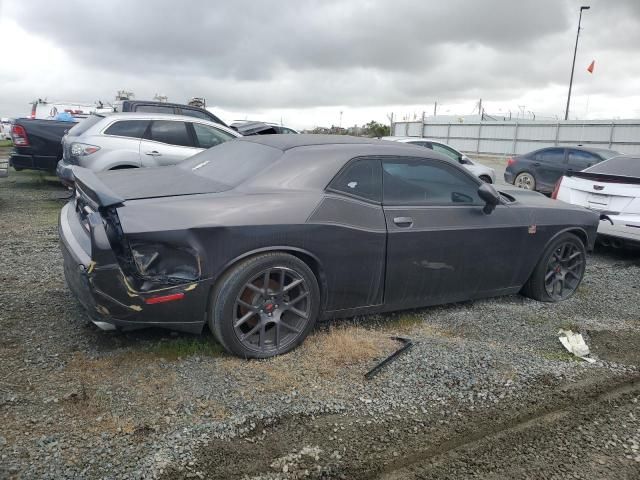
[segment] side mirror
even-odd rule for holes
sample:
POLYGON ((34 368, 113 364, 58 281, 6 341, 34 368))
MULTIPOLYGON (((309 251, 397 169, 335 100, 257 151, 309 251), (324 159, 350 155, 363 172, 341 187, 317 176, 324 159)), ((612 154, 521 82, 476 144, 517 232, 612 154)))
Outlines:
POLYGON ((484 183, 478 187, 478 196, 486 203, 482 211, 486 214, 490 214, 500 202, 500 196, 496 189, 490 184, 484 183))
POLYGON ((460 155, 458 159, 459 163, 464 165, 468 165, 473 163, 466 157, 467 156, 462 155, 460 155))

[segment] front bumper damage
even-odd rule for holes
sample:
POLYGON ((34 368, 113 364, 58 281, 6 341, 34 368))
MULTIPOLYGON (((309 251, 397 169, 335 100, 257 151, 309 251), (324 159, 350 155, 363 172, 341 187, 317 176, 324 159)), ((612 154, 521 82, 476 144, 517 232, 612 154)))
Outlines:
POLYGON ((136 289, 122 267, 109 241, 102 216, 95 212, 87 215, 88 227, 82 224, 77 215, 72 200, 61 210, 59 222, 59 233, 63 257, 65 278, 71 291, 88 312, 91 319, 101 329, 118 329, 130 330, 154 326, 195 333, 200 333, 205 322, 209 288, 206 281, 199 280, 142 290, 136 289), (176 294, 180 297, 177 301, 167 302, 155 302, 152 300, 176 294))

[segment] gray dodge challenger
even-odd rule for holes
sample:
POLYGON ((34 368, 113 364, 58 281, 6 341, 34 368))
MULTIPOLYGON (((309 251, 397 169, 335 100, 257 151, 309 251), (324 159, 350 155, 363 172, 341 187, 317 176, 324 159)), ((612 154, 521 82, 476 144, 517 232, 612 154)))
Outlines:
POLYGON ((317 320, 427 306, 520 292, 539 301, 556 302, 570 297, 577 289, 585 272, 586 251, 593 247, 600 215, 586 209, 550 199, 536 192, 515 189, 495 190, 446 157, 427 149, 372 139, 315 135, 269 135, 235 139, 196 155, 177 166, 98 173, 74 166, 75 196, 60 212, 59 229, 67 284, 97 325, 104 329, 131 329, 152 326, 199 333, 206 323, 219 342, 231 353, 244 357, 263 358, 290 351, 304 340, 317 320))

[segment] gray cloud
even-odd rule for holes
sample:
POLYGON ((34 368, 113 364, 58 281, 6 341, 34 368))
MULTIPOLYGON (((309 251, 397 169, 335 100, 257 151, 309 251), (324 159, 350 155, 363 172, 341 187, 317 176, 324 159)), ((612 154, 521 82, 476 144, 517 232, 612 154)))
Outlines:
MULTIPOLYGON (((162 90, 175 100, 203 94, 219 106, 231 109, 272 108, 294 108, 329 105, 371 106, 424 104, 438 98, 456 102, 480 97, 504 100, 520 96, 533 89, 567 83, 579 4, 576 0, 397 1, 323 1, 297 0, 266 2, 236 0, 232 2, 158 0, 151 2, 22 1, 4 1, 3 13, 22 27, 64 51, 75 70, 68 72, 73 83, 59 86, 56 95, 91 94, 91 98, 112 93, 123 86, 146 94, 162 90)), ((640 2, 634 0, 613 2, 594 0, 585 18, 579 61, 602 54, 611 68, 606 75, 613 83, 596 87, 585 83, 585 88, 597 94, 627 92, 637 71, 635 66, 624 71, 624 56, 639 57, 635 50, 640 38, 640 2)), ((0 73, 0 82, 16 72, 0 73)), ((46 94, 42 92, 29 92, 28 97, 46 94)))

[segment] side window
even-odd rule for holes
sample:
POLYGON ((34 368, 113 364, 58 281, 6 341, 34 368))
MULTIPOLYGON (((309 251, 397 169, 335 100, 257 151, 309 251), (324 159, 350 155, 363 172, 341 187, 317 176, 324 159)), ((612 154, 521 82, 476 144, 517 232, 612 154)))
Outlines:
POLYGON ((564 149, 560 148, 551 148, 538 152, 535 157, 535 160, 540 162, 554 164, 560 164, 564 162, 564 149))
POLYGON ((149 121, 137 120, 127 120, 125 121, 118 121, 109 126, 105 131, 104 134, 109 135, 137 138, 142 138, 149 124, 149 121))
POLYGON ((455 205, 459 204, 478 205, 484 204, 477 194, 478 183, 455 167, 440 161, 417 159, 400 159, 383 161, 383 202, 387 205, 455 205))
POLYGON ((204 112, 197 110, 182 108, 181 110, 181 114, 187 116, 198 118, 206 120, 212 120, 212 117, 204 112))
POLYGON ((199 147, 207 149, 232 139, 235 137, 228 133, 210 126, 196 123, 193 123, 194 130, 196 135, 197 142, 199 147))
POLYGON ((186 122, 162 120, 156 120, 152 122, 149 132, 149 139, 171 145, 185 146, 189 147, 193 146, 187 130, 186 122))
POLYGON ((588 152, 577 150, 569 149, 568 154, 568 164, 572 167, 574 167, 582 170, 597 163, 601 160, 594 155, 588 152))
POLYGON ((329 186, 330 189, 374 201, 380 202, 382 197, 381 172, 380 161, 376 159, 358 159, 349 163, 345 169, 333 180, 329 186))
POLYGON ((432 143, 432 149, 436 152, 443 154, 455 161, 457 162, 461 159, 459 153, 450 148, 438 143, 432 143))
POLYGON ((170 106, 156 105, 138 105, 134 108, 136 112, 159 113, 163 113, 174 114, 175 112, 174 107, 170 106))
POLYGON ((411 142, 406 142, 412 145, 420 146, 422 147, 431 148, 431 144, 429 142, 421 141, 409 141, 411 142))

